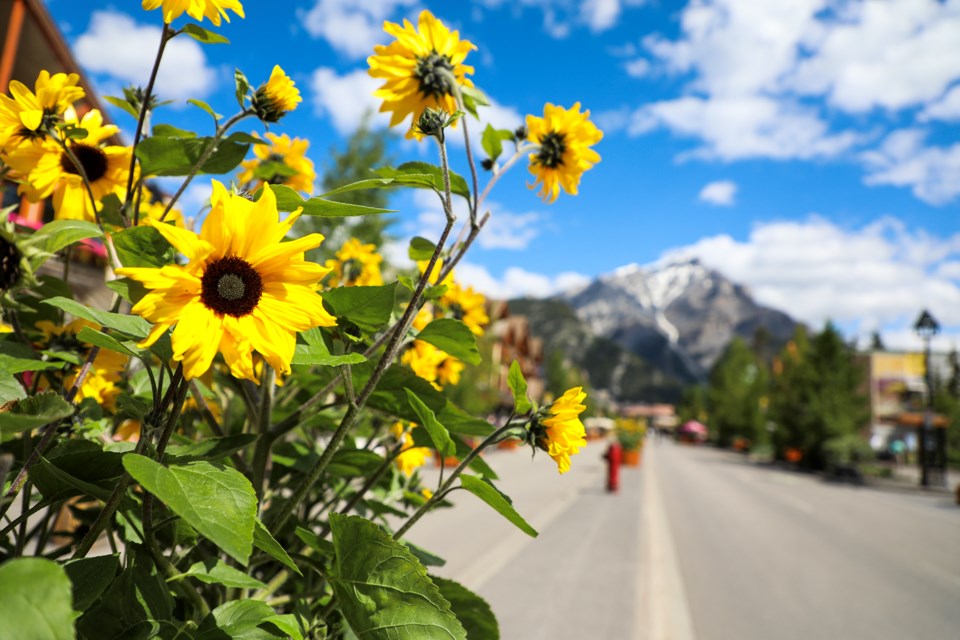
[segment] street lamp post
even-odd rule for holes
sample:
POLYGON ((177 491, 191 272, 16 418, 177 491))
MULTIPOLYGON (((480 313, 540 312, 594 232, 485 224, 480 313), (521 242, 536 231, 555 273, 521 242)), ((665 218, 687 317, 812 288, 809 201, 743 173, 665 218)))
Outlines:
POLYGON ((919 337, 924 341, 924 356, 925 378, 927 396, 923 423, 920 434, 918 451, 921 470, 921 486, 928 487, 930 483, 929 470, 930 466, 928 440, 931 434, 933 411, 933 393, 930 344, 931 340, 939 331, 940 326, 928 311, 924 310, 916 322, 914 328, 919 337))

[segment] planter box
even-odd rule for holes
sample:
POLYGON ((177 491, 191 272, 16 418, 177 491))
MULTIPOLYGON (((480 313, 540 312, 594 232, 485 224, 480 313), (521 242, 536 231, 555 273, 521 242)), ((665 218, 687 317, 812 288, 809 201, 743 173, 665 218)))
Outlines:
POLYGON ((640 465, 641 457, 641 450, 625 450, 623 454, 623 466, 637 467, 640 465))

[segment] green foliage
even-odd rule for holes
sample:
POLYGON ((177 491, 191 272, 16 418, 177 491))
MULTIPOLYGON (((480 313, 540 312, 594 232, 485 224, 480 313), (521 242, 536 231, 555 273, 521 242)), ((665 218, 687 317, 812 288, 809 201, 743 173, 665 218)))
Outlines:
POLYGON ((466 632, 451 610, 450 603, 444 599, 416 557, 402 544, 393 540, 372 523, 356 516, 333 515, 330 519, 336 558, 331 573, 331 581, 347 622, 357 636, 377 640, 419 640, 425 637, 449 638, 453 640, 465 640, 466 632))
POLYGON ((768 375, 763 365, 741 338, 735 338, 711 370, 707 395, 711 427, 715 432, 721 444, 728 445, 737 437, 755 442, 763 436, 766 419, 766 399, 768 375))
POLYGON ((252 549, 254 523, 257 501, 251 483, 235 469, 206 462, 196 462, 165 467, 144 456, 129 454, 123 457, 124 466, 133 478, 161 500, 175 513, 237 561, 246 565, 252 549))
POLYGON ((496 618, 488 603, 476 594, 452 580, 431 576, 431 579, 439 589, 441 594, 450 604, 451 609, 463 625, 470 640, 499 640, 499 630, 496 618))
POLYGON ((58 394, 51 392, 37 395, 19 400, 7 411, 0 413, 0 436, 5 436, 41 427, 68 417, 74 413, 74 407, 68 403, 58 394))
POLYGON ((174 255, 173 247, 169 243, 155 228, 147 226, 137 226, 118 231, 110 235, 121 264, 126 267, 149 267, 158 268, 171 263, 174 255))
POLYGON ((467 475, 460 476, 461 486, 481 499, 526 534, 532 537, 538 537, 538 532, 530 526, 514 508, 508 498, 490 483, 482 479, 467 475))
MULTIPOLYGON (((434 190, 438 194, 443 194, 445 190, 443 174, 440 167, 424 162, 414 161, 401 164, 398 168, 384 167, 376 170, 375 173, 382 178, 392 179, 395 184, 434 190)), ((466 180, 458 174, 451 172, 449 177, 451 192, 464 198, 470 198, 470 192, 466 180)))
POLYGON ((5 640, 35 640, 42 637, 46 640, 71 640, 75 638, 72 607, 71 584, 64 569, 55 562, 40 558, 15 558, 0 565, 0 624, 5 640))
POLYGON ((319 197, 304 199, 293 189, 284 185, 277 185, 270 187, 276 194, 278 210, 283 211, 292 211, 302 208, 302 215, 329 218, 341 218, 355 216, 377 215, 391 212, 391 210, 329 200, 319 197))
POLYGON ((444 351, 452 356, 470 364, 479 364, 481 357, 477 345, 476 338, 464 322, 451 318, 440 318, 433 321, 417 334, 417 339, 427 342, 444 351))
POLYGON ((511 363, 508 375, 508 384, 513 395, 515 408, 513 409, 517 415, 524 415, 534 407, 528 396, 527 391, 528 386, 518 362, 515 360, 511 363))
POLYGON ((155 135, 142 140, 135 151, 141 162, 142 173, 158 176, 185 176, 191 173, 210 145, 216 145, 215 150, 199 169, 199 173, 214 174, 225 174, 236 168, 247 154, 250 144, 258 141, 247 134, 235 133, 217 142, 213 137, 179 137, 155 135))
POLYGON ((397 282, 391 284, 380 286, 368 286, 340 287, 323 292, 323 298, 326 304, 330 306, 332 313, 340 319, 346 319, 361 329, 368 332, 374 332, 381 329, 389 320, 394 310, 397 282))
POLYGON ((417 395, 408 389, 405 389, 410 405, 418 416, 418 421, 428 433, 433 443, 434 447, 441 455, 449 456, 454 454, 456 448, 447 429, 437 419, 435 413, 420 400, 417 395))

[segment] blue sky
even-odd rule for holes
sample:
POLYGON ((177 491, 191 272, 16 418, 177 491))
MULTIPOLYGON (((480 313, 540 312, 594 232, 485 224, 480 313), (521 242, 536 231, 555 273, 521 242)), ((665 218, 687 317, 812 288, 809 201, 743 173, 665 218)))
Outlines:
MULTIPOLYGON (((944 347, 960 335, 960 134, 960 1, 896 0, 881 3, 844 0, 699 0, 679 3, 650 0, 464 0, 460 2, 401 0, 293 0, 286 2, 245 1, 246 19, 234 18, 220 29, 232 44, 204 47, 182 36, 173 42, 157 88, 161 96, 179 101, 155 119, 208 132, 209 117, 182 101, 199 96, 226 115, 234 111, 232 69, 239 66, 256 85, 279 63, 297 82, 305 101, 274 130, 311 140, 311 157, 322 170, 327 150, 352 130, 366 107, 377 108, 365 62, 374 44, 387 42, 381 22, 414 17, 427 7, 479 47, 467 60, 477 68, 473 80, 497 102, 481 116, 499 126, 518 125, 526 113, 542 113, 543 103, 582 103, 604 130, 600 164, 584 175, 579 197, 561 196, 554 205, 543 204, 526 186, 529 177, 522 165, 503 178, 491 197, 493 218, 488 234, 458 273, 492 295, 545 294, 631 263, 650 264, 694 255, 750 287, 758 299, 815 325, 833 317, 852 338, 880 328, 889 344, 911 346, 910 324, 925 306, 945 325, 944 347)), ((131 82, 145 82, 159 33, 160 13, 140 11, 139 3, 54 1, 48 6, 100 90, 110 93, 131 82)), ((403 196, 393 203, 401 212, 395 233, 405 237, 437 228, 438 208, 422 197, 403 196)), ((433 148, 400 142, 395 149, 399 158, 433 160, 433 148)), ((120 127, 133 127, 127 115, 113 114, 120 127)))

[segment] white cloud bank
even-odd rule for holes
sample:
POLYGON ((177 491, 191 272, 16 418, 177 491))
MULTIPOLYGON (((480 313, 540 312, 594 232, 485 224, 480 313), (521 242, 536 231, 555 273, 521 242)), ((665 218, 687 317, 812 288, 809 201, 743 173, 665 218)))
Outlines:
POLYGON ((672 249, 663 254, 662 261, 697 257, 736 282, 746 285, 760 303, 782 310, 817 328, 830 318, 855 335, 864 337, 877 328, 895 341, 887 346, 914 347, 908 330, 922 309, 928 308, 955 340, 960 333, 960 233, 947 237, 935 237, 921 230, 908 230, 898 219, 886 217, 859 228, 845 228, 816 216, 802 221, 758 223, 746 240, 738 241, 727 235, 708 236, 689 246, 672 249))
MULTIPOLYGON (((879 112, 922 123, 960 118, 960 0, 888 0, 881 2, 854 0, 779 0, 771 3, 752 0, 690 0, 680 14, 680 36, 671 39, 655 33, 641 40, 652 63, 650 70, 639 64, 643 74, 668 73, 688 79, 679 96, 633 107, 626 117, 613 110, 607 121, 636 136, 661 128, 697 141, 699 145, 679 157, 727 161, 752 158, 789 159, 858 158, 867 163, 869 185, 887 184, 911 188, 916 197, 938 206, 956 198, 960 190, 945 183, 955 180, 960 147, 913 146, 907 156, 883 158, 859 153, 883 138, 894 118, 865 118, 879 112)), ((924 136, 911 134, 916 142, 924 136)))
MULTIPOLYGON (((87 31, 77 38, 74 48, 78 60, 83 67, 93 73, 106 75, 115 82, 125 85, 142 85, 150 75, 160 40, 161 28, 150 25, 139 25, 127 14, 111 11, 96 11, 92 15, 87 31)), ((216 73, 210 66, 200 44, 188 37, 178 37, 168 43, 155 85, 155 93, 162 99, 181 101, 191 98, 204 98, 217 88, 216 73)))
POLYGON ((552 276, 531 272, 518 267, 511 267, 505 270, 502 277, 498 278, 492 275, 487 268, 471 263, 461 263, 457 268, 457 279, 464 284, 471 286, 490 298, 502 300, 523 297, 541 298, 586 285, 591 280, 588 276, 574 272, 565 272, 552 276))
POLYGON ((401 9, 408 9, 417 3, 417 0, 317 0, 309 11, 299 10, 298 15, 301 23, 311 36, 326 40, 333 49, 350 58, 359 59, 373 54, 374 45, 385 44, 390 37, 383 32, 383 21, 390 18, 401 9))

